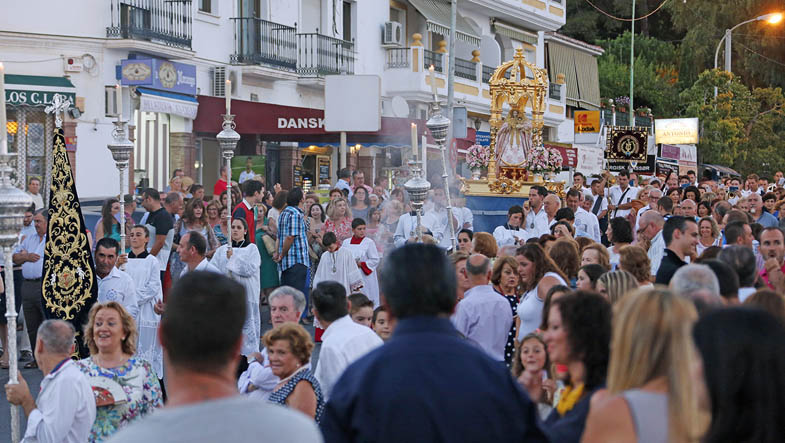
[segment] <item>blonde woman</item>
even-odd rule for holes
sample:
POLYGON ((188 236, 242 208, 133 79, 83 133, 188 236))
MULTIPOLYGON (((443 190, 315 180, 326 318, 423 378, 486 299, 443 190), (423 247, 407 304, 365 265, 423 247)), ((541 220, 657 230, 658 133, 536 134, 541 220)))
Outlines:
POLYGON ((602 295, 607 298, 611 305, 615 305, 619 301, 629 292, 638 288, 638 283, 636 277, 632 274, 623 270, 605 272, 597 281, 596 286, 596 290, 602 295))
POLYGON ((339 242, 342 242, 352 236, 352 224, 353 216, 347 200, 341 197, 330 202, 326 212, 328 217, 324 225, 324 232, 334 232, 339 242))
POLYGON ((715 220, 711 217, 702 217, 698 223, 699 233, 699 240, 696 246, 696 251, 698 256, 701 256, 706 249, 712 246, 722 246, 722 239, 720 234, 720 230, 715 220))
POLYGON ((699 412, 697 401, 690 377, 691 366, 695 364, 696 358, 691 332, 698 315, 692 302, 664 290, 644 290, 623 299, 615 309, 607 383, 609 397, 592 403, 582 440, 587 443, 615 441, 684 442, 698 440, 707 420, 699 412))

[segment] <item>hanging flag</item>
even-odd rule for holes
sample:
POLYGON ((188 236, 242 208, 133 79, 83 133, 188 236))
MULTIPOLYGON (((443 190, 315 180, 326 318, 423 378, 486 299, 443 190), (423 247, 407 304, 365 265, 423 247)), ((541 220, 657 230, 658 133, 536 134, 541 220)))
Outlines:
POLYGON ((73 176, 66 150, 64 134, 62 128, 55 128, 51 186, 48 211, 49 219, 44 257, 42 290, 44 309, 47 318, 56 318, 71 322, 76 330, 77 344, 76 357, 81 359, 89 356, 89 351, 85 345, 82 329, 87 322, 89 310, 97 299, 97 283, 94 264, 73 176))

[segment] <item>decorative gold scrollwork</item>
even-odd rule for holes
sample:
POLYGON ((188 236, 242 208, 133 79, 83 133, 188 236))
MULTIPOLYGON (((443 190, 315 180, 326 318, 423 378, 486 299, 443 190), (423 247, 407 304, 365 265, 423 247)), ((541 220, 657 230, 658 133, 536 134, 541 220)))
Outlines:
POLYGON ((521 189, 522 183, 516 180, 512 180, 508 178, 501 178, 489 184, 489 189, 493 192, 501 194, 509 194, 517 192, 521 189))

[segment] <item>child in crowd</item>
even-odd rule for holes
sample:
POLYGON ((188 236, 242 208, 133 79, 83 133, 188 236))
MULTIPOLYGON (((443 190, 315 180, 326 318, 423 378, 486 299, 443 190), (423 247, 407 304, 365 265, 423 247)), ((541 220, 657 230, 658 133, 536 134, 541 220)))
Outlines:
POLYGON ((350 318, 356 323, 361 324, 370 328, 372 323, 373 313, 373 302, 368 299, 363 293, 353 293, 348 297, 350 304, 350 318))
POLYGON ((523 389, 527 392, 530 398, 537 403, 539 415, 543 420, 548 416, 553 408, 553 398, 556 386, 552 371, 552 366, 547 352, 547 348, 541 336, 535 333, 528 334, 517 344, 511 370, 523 389))
POLYGON ((383 341, 389 340, 392 334, 392 327, 387 310, 384 306, 379 306, 373 311, 372 328, 383 341))

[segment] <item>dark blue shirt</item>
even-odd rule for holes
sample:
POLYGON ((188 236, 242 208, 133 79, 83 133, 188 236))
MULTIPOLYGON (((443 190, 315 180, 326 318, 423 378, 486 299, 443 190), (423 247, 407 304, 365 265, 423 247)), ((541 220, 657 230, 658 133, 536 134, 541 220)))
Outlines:
POLYGON ((564 416, 559 415, 558 411, 554 408, 544 422, 543 426, 544 430, 550 441, 564 443, 579 442, 583 433, 590 406, 591 398, 595 391, 605 387, 604 385, 587 393, 577 402, 573 408, 565 413, 564 416))
POLYGON ((502 363, 493 361, 482 351, 463 340, 447 318, 418 317, 399 320, 392 339, 348 367, 337 383, 326 406, 321 423, 321 428, 326 442, 524 442, 547 442, 537 423, 536 408, 502 363))

